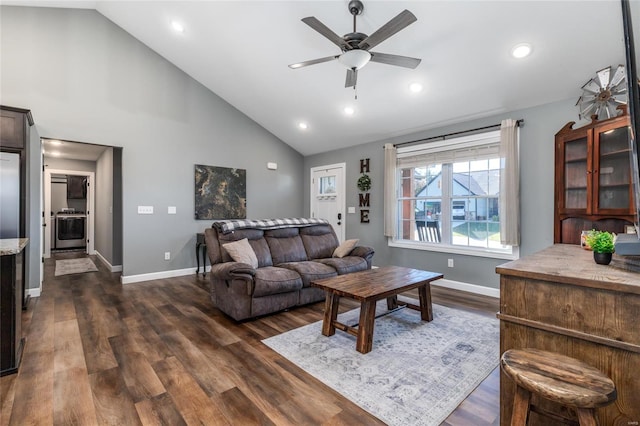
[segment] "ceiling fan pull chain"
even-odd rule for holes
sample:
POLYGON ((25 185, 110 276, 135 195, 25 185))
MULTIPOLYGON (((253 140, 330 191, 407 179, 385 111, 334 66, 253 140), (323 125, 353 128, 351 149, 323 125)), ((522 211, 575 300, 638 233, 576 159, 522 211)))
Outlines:
POLYGON ((357 100, 358 96, 357 98, 357 87, 358 86, 354 85, 354 100, 357 100))

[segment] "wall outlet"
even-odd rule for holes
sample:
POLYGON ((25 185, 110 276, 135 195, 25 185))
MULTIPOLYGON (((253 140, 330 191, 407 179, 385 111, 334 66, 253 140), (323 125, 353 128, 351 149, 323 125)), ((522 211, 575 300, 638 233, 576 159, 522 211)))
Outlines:
POLYGON ((448 267, 453 268, 454 266, 454 259, 448 259, 448 267))
POLYGON ((176 214, 177 210, 176 206, 168 206, 168 214, 176 214))
POLYGON ((153 214, 153 210, 154 210, 153 206, 138 206, 138 214, 153 214))
POLYGON ((170 252, 165 252, 164 257, 165 260, 170 260, 170 252))
POLYGON ((355 207, 348 207, 348 213, 350 214, 354 214, 356 211, 355 207))

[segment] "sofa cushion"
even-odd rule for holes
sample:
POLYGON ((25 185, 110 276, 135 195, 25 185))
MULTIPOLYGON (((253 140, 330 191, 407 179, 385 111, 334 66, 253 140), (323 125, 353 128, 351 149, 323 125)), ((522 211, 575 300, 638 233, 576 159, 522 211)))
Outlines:
POLYGON ((302 241, 300 237, 298 228, 285 228, 283 229, 267 230, 264 235, 270 250, 273 264, 279 267, 281 263, 303 261, 307 261, 307 256, 302 241))
POLYGON ((258 262, 259 267, 273 266, 272 258, 270 250, 265 238, 260 238, 255 240, 249 240, 249 243, 252 247, 256 255, 258 262))
POLYGON ((254 268, 258 268, 258 260, 255 253, 253 249, 246 238, 233 242, 223 244, 223 247, 235 262, 246 263, 254 268))
POLYGON ((316 225, 307 227, 300 228, 300 235, 309 260, 331 257, 335 249, 339 243, 334 231, 330 225, 316 225))
POLYGON ((346 240, 337 247, 334 251, 332 255, 332 257, 339 258, 345 257, 346 256, 351 252, 358 242, 360 240, 356 239, 349 239, 351 240, 346 240))
POLYGON ((300 290, 303 285, 301 277, 294 271, 289 269, 276 267, 267 267, 257 268, 254 280, 254 291, 253 296, 258 297, 294 291, 300 290))
MULTIPOLYGON (((218 234, 219 243, 222 247, 225 243, 237 241, 246 238, 251 246, 258 260, 258 267, 271 266, 273 265, 270 251, 265 239, 264 238, 264 231, 257 229, 241 229, 228 234, 218 234)), ((222 261, 227 262, 233 260, 226 250, 221 250, 222 261)))
POLYGON ((330 266, 314 261, 301 261, 299 262, 292 262, 279 264, 278 266, 282 268, 286 268, 294 271, 298 273, 302 279, 303 287, 310 287, 310 281, 337 276, 336 270, 330 266))
POLYGON ((367 261, 364 258, 355 256, 347 256, 340 258, 335 258, 319 259, 315 261, 332 267, 337 271, 338 275, 342 275, 354 272, 362 271, 367 269, 368 267, 367 261))

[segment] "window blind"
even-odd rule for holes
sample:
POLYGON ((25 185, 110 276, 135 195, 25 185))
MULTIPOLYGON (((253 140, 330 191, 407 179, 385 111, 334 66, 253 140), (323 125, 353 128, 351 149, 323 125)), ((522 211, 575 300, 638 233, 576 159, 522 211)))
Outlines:
POLYGON ((499 157, 500 149, 500 131, 494 131, 481 134, 441 141, 426 143, 402 148, 398 148, 397 159, 397 165, 403 168, 418 167, 424 166, 428 164, 439 164, 478 160, 483 159, 499 157))

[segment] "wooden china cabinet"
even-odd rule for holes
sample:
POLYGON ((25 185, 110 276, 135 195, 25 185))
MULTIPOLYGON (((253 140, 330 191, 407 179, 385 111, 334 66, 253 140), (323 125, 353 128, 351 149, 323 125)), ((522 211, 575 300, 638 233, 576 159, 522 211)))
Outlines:
POLYGON ((621 116, 599 121, 594 115, 591 123, 578 129, 573 129, 574 122, 568 122, 555 136, 555 202, 554 243, 580 244, 580 235, 583 230, 597 229, 624 234, 626 225, 632 225, 635 217, 633 198, 633 185, 631 171, 629 137, 629 117, 625 107, 618 107, 623 111, 621 116))

